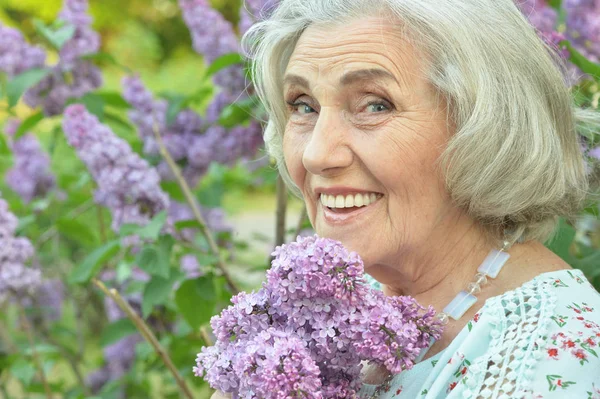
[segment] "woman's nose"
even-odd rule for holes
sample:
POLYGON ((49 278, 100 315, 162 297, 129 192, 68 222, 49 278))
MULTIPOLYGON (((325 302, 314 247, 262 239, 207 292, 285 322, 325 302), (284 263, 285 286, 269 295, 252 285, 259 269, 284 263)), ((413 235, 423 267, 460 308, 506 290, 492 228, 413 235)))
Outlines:
POLYGON ((322 108, 316 124, 304 149, 303 158, 303 164, 306 170, 313 174, 320 175, 339 171, 351 165, 353 160, 353 155, 349 141, 349 128, 344 122, 342 115, 337 111, 327 108, 322 108))

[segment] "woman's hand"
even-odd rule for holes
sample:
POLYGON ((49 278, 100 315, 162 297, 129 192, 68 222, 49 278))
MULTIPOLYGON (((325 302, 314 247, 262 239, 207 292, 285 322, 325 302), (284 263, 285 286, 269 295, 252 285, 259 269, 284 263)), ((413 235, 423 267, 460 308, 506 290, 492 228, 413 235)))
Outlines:
POLYGON ((224 393, 220 391, 216 391, 211 397, 210 399, 231 399, 231 394, 224 393))

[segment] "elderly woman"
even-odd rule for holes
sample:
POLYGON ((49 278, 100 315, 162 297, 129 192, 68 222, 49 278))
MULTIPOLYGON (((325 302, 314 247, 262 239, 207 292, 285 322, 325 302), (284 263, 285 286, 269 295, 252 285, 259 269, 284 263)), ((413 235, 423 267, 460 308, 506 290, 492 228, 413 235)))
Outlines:
POLYGON ((600 297, 580 271, 574 270, 542 244, 554 230, 558 216, 571 216, 579 209, 587 191, 586 173, 576 130, 584 120, 597 126, 598 117, 574 108, 561 72, 560 61, 536 34, 512 0, 283 0, 269 19, 254 26, 245 39, 252 45, 255 85, 270 117, 264 137, 289 187, 304 199, 311 222, 319 236, 336 239, 362 256, 367 271, 387 295, 411 295, 424 305, 433 305, 447 324, 443 335, 412 369, 390 377, 384 369, 365 369, 363 397, 390 398, 600 398, 600 297))

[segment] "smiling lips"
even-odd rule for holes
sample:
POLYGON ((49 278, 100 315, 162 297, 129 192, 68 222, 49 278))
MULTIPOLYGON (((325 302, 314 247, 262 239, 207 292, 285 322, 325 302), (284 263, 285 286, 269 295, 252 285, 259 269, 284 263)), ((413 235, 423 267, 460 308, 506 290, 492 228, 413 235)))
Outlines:
POLYGON ((322 192, 320 196, 321 203, 325 206, 333 209, 340 208, 358 208, 369 205, 374 202, 383 195, 375 193, 363 193, 344 195, 328 195, 322 192))

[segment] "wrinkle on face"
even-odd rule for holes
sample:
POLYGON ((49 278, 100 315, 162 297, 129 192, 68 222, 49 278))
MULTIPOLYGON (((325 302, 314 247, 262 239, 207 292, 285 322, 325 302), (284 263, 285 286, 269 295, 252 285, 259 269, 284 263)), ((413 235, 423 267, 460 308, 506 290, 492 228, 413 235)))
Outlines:
MULTIPOLYGON (((447 126, 446 110, 440 105, 435 91, 424 72, 426 57, 410 45, 395 21, 374 17, 333 26, 315 25, 307 28, 300 38, 288 64, 285 75, 296 75, 305 79, 308 86, 297 79, 284 85, 284 98, 288 101, 303 100, 316 112, 299 113, 297 109, 290 109, 284 137, 284 157, 291 177, 303 193, 310 219, 318 234, 339 240, 362 256, 367 266, 379 265, 390 270, 397 268, 398 259, 426 246, 437 225, 448 216, 450 201, 436 167, 437 161, 453 130, 447 126), (325 186, 339 185, 363 188, 383 194, 381 205, 361 231, 328 226, 323 221, 318 201, 313 192, 316 185, 325 186), (340 78, 350 71, 375 68, 387 71, 396 79, 381 82, 375 79, 346 86, 340 85, 340 78), (394 106, 389 112, 363 112, 362 105, 371 98, 387 98, 394 106)), ((425 272, 416 268, 404 272, 416 278, 425 272)), ((403 267, 411 268, 409 258, 403 267)))

